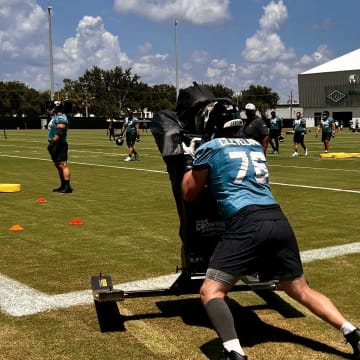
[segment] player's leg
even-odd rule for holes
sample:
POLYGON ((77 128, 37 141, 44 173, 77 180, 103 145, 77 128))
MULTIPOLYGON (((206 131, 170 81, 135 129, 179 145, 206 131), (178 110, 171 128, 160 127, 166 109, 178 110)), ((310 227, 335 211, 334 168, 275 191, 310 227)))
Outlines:
POLYGON ((200 290, 200 297, 209 318, 215 330, 222 341, 224 348, 224 354, 226 359, 234 359, 245 360, 247 358, 240 344, 236 331, 232 313, 225 300, 225 296, 232 287, 232 285, 222 283, 215 279, 220 279, 224 278, 227 281, 228 274, 212 269, 207 270, 207 275, 200 290), (214 279, 208 277, 210 276, 214 279))
POLYGON ((353 358, 359 360, 360 358, 360 330, 346 320, 330 299, 321 293, 309 287, 307 283, 303 277, 289 281, 280 281, 281 288, 291 297, 303 305, 321 319, 342 332, 346 339, 351 345, 354 351, 353 358))

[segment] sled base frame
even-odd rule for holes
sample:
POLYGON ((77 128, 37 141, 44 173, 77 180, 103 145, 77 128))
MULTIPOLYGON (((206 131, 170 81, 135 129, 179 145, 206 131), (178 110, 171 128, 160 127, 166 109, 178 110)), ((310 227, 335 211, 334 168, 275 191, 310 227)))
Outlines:
MULTIPOLYGON (((189 274, 185 272, 181 272, 179 276, 171 286, 167 288, 157 289, 129 290, 114 289, 111 276, 107 275, 91 276, 91 282, 93 299, 98 302, 112 302, 123 301, 127 298, 159 297, 162 296, 178 296, 183 295, 198 294, 205 277, 205 274, 189 274)), ((269 290, 279 290, 278 281, 260 282, 248 277, 242 278, 243 284, 236 284, 231 291, 248 291, 269 290)))

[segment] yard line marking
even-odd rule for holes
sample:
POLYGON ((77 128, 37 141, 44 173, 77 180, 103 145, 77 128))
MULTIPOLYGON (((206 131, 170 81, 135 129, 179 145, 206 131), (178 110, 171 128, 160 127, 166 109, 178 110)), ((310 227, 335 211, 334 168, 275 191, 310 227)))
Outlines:
MULTIPOLYGON (((143 171, 152 173, 156 173, 167 174, 167 171, 138 168, 133 167, 119 166, 111 165, 97 164, 81 162, 72 161, 71 164, 91 166, 109 168, 123 169, 128 170, 143 171)), ((341 192, 356 193, 360 193, 360 190, 345 189, 331 188, 314 186, 294 184, 271 182, 270 181, 270 185, 286 186, 290 187, 294 187, 314 189, 333 191, 341 192)), ((24 157, 5 155, 0 155, 1 156, 5 157, 18 158, 45 161, 52 161, 48 159, 43 159, 28 157, 24 157)))
MULTIPOLYGON (((72 161, 68 163, 70 164, 83 165, 90 166, 108 168, 123 169, 128 170, 141 171, 153 173, 167 174, 167 171, 159 170, 155 170, 140 168, 121 166, 98 164, 89 163, 72 161)), ((333 191, 341 192, 356 193, 360 193, 360 190, 346 189, 331 188, 314 186, 294 184, 271 182, 270 181, 270 185, 286 186, 290 187, 294 187, 314 189, 333 191)), ((5 157, 18 158, 34 160, 47 161, 52 161, 49 159, 44 159, 28 157, 13 156, 9 155, 4 155, 0 154, 0 157, 5 157)), ((352 169, 347 171, 353 171, 352 169)), ((340 170, 338 169, 332 169, 335 170, 340 170)), ((345 171, 347 170, 342 170, 345 171)))
MULTIPOLYGON (((83 162, 69 161, 69 164, 83 165, 90 166, 100 167, 109 168, 124 169, 128 170, 143 171, 153 173, 158 173, 167 174, 167 171, 159 170, 155 170, 139 168, 122 166, 109 165, 101 164, 97 164, 87 163, 83 162)), ((17 158, 34 160, 47 161, 51 161, 50 159, 46 159, 27 157, 20 156, 2 155, 0 153, 0 157, 4 157, 17 158)))
POLYGON ((354 173, 360 172, 360 170, 354 169, 349 169, 331 168, 313 167, 307 166, 303 166, 287 165, 283 165, 271 164, 270 162, 269 167, 275 167, 287 168, 304 169, 316 170, 327 171, 331 171, 350 172, 356 172, 354 173))
MULTIPOLYGON (((92 290, 87 290, 78 291, 55 295, 49 295, 32 288, 8 277, 0 273, 0 310, 4 313, 11 316, 18 317, 37 314, 37 313, 67 308, 72 306, 87 305, 93 303, 92 290)), ((339 256, 360 253, 360 242, 356 242, 348 244, 304 251, 300 253, 303 263, 308 263, 314 261, 333 258, 339 256)), ((170 287, 180 274, 173 274, 114 285, 114 288, 121 289, 127 291, 154 289, 162 289, 170 287)))
POLYGON ((319 260, 329 259, 335 257, 344 255, 360 253, 360 242, 355 242, 349 244, 343 245, 339 245, 328 247, 312 250, 303 251, 300 253, 302 262, 306 263, 319 260))
POLYGON ((341 192, 358 193, 360 194, 360 190, 346 189, 330 188, 326 187, 322 187, 306 185, 301 185, 284 183, 270 182, 270 185, 275 185, 293 187, 299 187, 304 188, 315 189, 324 190, 341 192))

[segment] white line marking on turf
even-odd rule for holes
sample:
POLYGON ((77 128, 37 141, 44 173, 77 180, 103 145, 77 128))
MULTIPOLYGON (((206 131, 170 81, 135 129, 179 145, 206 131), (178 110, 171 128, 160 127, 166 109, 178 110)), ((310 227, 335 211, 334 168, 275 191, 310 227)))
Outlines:
POLYGON ((304 185, 290 184, 286 183, 282 183, 270 182, 270 185, 275 185, 291 187, 298 187, 311 189, 315 189, 324 190, 341 192, 358 193, 360 194, 360 190, 345 189, 331 188, 314 186, 304 185))
POLYGON ((349 169, 333 168, 315 167, 306 166, 284 165, 270 164, 270 168, 273 167, 289 168, 302 169, 317 170, 326 171, 330 171, 349 172, 360 172, 360 170, 354 169, 349 169))
MULTIPOLYGON (((1 284, 0 291, 0 310, 8 315, 18 317, 36 314, 40 312, 49 311, 74 306, 91 304, 93 302, 92 291, 88 290, 79 291, 55 295, 50 295, 43 293, 1 274, 0 279, 1 284)), ((360 241, 348 244, 301 252, 301 258, 304 263, 325 259, 333 258, 338 256, 350 254, 360 253, 360 241)), ((158 289, 166 289, 173 283, 180 274, 172 274, 168 275, 115 285, 114 288, 121 289, 127 291, 135 290, 158 289)))
MULTIPOLYGON (((83 165, 90 166, 107 168, 111 168, 131 170, 148 172, 152 173, 156 173, 167 174, 167 171, 157 170, 146 169, 142 168, 130 167, 110 165, 98 164, 89 163, 72 161, 71 164, 83 165)), ((305 185, 291 184, 284 183, 270 182, 271 185, 285 186, 292 187, 304 188, 324 190, 341 192, 358 193, 360 194, 360 190, 344 189, 332 188, 312 186, 305 185)), ((49 159, 44 159, 28 157, 24 157, 5 155, 0 155, 0 157, 5 157, 18 158, 34 160, 47 161, 52 161, 49 159)), ((339 169, 331 169, 334 170, 341 170, 339 169)), ((346 170, 349 171, 354 171, 352 170, 346 170)), ((320 169, 323 170, 325 169, 320 169)))
MULTIPOLYGON (((167 172, 165 171, 159 170, 155 170, 139 168, 132 167, 118 166, 112 165, 96 164, 81 162, 72 161, 68 163, 79 165, 93 166, 98 167, 109 168, 124 169, 129 170, 142 171, 154 173, 160 173, 167 174, 167 172)), ((17 156, 1 155, 0 153, 0 157, 4 157, 17 158, 33 160, 48 161, 52 161, 49 159, 42 159, 38 158, 26 157, 20 156, 22 157, 17 156)))

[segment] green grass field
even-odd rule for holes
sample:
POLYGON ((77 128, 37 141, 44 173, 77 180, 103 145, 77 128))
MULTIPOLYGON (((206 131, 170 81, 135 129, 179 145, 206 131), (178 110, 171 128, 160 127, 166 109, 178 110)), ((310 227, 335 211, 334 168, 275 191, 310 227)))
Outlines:
MULTIPOLYGON (((134 299, 128 299, 118 304, 124 319, 125 331, 100 332, 90 289, 90 276, 102 273, 111 275, 115 284, 142 280, 175 273, 176 265, 181 265, 177 215, 168 175, 151 133, 142 133, 141 140, 136 146, 140 155, 140 161, 124 162, 126 146, 119 147, 108 141, 105 130, 69 130, 69 162, 74 193, 62 195, 50 191, 58 185, 57 173, 47 153, 47 132, 43 130, 7 130, 7 139, 0 133, 0 184, 21 183, 22 192, 0 194, 0 318, 0 353, 2 359, 179 359, 218 359, 221 353, 221 344, 211 327, 196 295, 134 299), (13 315, 10 309, 37 309, 37 298, 25 297, 35 290, 42 300, 48 296, 50 305, 46 310, 26 315, 13 315), (63 306, 63 297, 85 293, 86 302, 63 306), (15 223, 23 227, 21 231, 9 230, 15 223), (69 224, 74 219, 82 219, 82 225, 69 224), (42 203, 36 202, 41 196, 48 201, 42 203)), ((287 135, 280 148, 280 155, 268 155, 271 186, 274 194, 294 228, 302 252, 335 246, 359 244, 360 206, 360 158, 340 159, 321 159, 322 143, 311 131, 305 139, 310 155, 292 158, 292 135, 287 135)), ((349 359, 350 347, 344 344, 341 334, 319 320, 280 291, 276 295, 279 308, 275 309, 253 292, 232 292, 230 298, 242 344, 251 359, 349 359)), ((329 296, 349 320, 360 326, 359 252, 304 262, 306 277, 310 285, 329 296)), ((331 152, 360 152, 360 134, 353 134, 346 129, 331 141, 331 152)))

